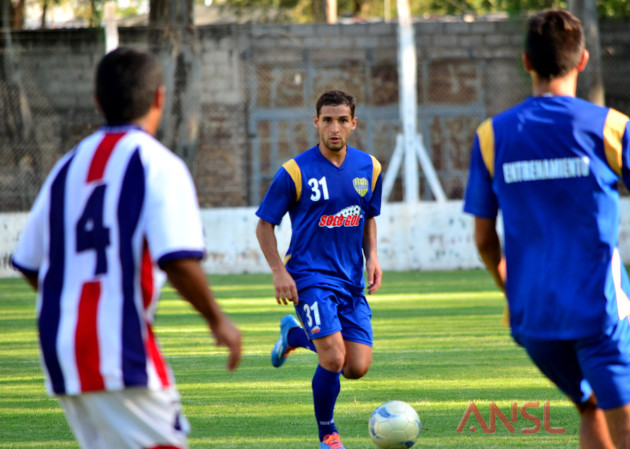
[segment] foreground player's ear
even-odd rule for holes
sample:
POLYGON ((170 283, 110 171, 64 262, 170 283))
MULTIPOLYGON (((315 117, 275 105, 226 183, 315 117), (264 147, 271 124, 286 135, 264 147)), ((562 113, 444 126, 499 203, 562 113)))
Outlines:
POLYGON ((98 110, 101 115, 104 115, 99 97, 95 94, 93 98, 96 106, 98 110))
POLYGON ((531 63, 531 62, 527 53, 522 53, 522 61, 524 69, 528 72, 531 72, 533 69, 531 63))
POLYGON ((158 109, 162 109, 164 106, 166 98, 166 89, 165 85, 163 85, 158 87, 155 93, 153 107, 157 108, 158 109))
POLYGON ((581 73, 585 69, 588 63, 590 55, 588 51, 589 50, 584 49, 583 52, 581 59, 577 66, 577 70, 581 73))

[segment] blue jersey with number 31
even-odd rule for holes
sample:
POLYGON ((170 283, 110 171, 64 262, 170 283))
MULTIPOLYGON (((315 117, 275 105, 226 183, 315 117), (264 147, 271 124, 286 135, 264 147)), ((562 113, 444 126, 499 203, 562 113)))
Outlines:
POLYGON ((287 270, 295 280, 299 290, 315 285, 347 288, 352 291, 362 291, 364 287, 363 266, 363 233, 365 220, 380 215, 382 182, 380 163, 372 156, 355 148, 347 147, 347 155, 342 165, 337 167, 322 155, 316 146, 285 163, 277 173, 256 214, 259 218, 275 225, 279 225, 284 215, 288 212, 292 223, 292 236, 285 260, 287 270))

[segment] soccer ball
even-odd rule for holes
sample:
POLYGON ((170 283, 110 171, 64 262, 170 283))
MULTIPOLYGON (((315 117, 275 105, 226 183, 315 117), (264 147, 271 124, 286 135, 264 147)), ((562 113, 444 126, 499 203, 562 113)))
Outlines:
POLYGON ((369 420, 369 431, 372 441, 381 449, 407 449, 413 447, 421 432, 421 421, 416 411, 407 403, 400 401, 390 401, 381 405, 374 410, 369 420))

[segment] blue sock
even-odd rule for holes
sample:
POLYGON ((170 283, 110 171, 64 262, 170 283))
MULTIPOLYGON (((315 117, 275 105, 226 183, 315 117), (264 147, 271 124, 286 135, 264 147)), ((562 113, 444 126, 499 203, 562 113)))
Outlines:
POLYGON ((309 340, 303 328, 299 327, 294 327, 288 331, 287 340, 289 346, 297 348, 299 347, 308 349, 316 353, 316 349, 314 345, 311 340, 309 340))
POLYGON ((315 416, 318 424, 320 441, 322 441, 324 436, 337 431, 334 422, 333 415, 336 402, 340 389, 340 372, 332 372, 318 365, 312 381, 315 416))

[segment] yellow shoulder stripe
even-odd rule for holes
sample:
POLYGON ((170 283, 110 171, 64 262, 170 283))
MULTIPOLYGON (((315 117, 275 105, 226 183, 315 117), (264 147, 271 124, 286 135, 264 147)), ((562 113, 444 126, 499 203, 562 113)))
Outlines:
POLYGON ((291 159, 283 164, 283 168, 288 172, 294 182, 296 190, 296 201, 300 200, 302 188, 302 178, 301 171, 295 160, 291 159))
POLYGON ((613 109, 610 109, 607 116, 603 132, 604 144, 604 148, 607 161, 612 170, 619 175, 621 175, 622 161, 622 140, 629 117, 613 109))
POLYGON ((382 168, 380 163, 375 157, 370 155, 372 159, 373 166, 372 185, 372 193, 376 187, 376 183, 381 172, 382 168))
POLYGON ((481 152, 484 163, 491 177, 494 177, 494 161, 495 157, 494 140, 494 133, 491 119, 486 119, 477 129, 477 134, 481 152))

